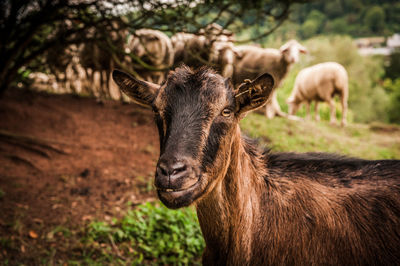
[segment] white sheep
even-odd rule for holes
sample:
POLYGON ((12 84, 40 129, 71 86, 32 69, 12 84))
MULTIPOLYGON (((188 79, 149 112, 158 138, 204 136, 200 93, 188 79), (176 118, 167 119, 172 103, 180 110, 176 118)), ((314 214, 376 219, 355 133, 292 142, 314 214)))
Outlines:
POLYGON ((159 84, 163 81, 168 68, 172 67, 174 59, 174 51, 172 43, 169 37, 161 31, 150 29, 140 29, 135 31, 135 34, 129 37, 125 48, 125 52, 130 53, 138 57, 147 64, 152 67, 161 70, 150 70, 140 64, 132 62, 133 60, 128 57, 127 60, 141 77, 146 80, 159 84))
POLYGON ((174 64, 178 66, 182 62, 191 67, 196 68, 206 65, 214 67, 219 66, 218 60, 220 60, 221 53, 222 53, 228 48, 233 47, 234 38, 233 33, 228 30, 224 29, 219 25, 215 23, 211 23, 205 28, 200 30, 197 35, 195 34, 180 32, 171 37, 171 41, 173 45, 175 54, 174 64))
POLYGON ((347 72, 343 66, 335 62, 325 62, 327 63, 322 63, 306 68, 300 71, 296 78, 293 90, 287 101, 289 105, 289 114, 294 116, 303 101, 306 105, 307 118, 310 118, 310 103, 315 100, 315 111, 316 121, 321 120, 318 111, 318 101, 326 101, 330 106, 330 124, 336 124, 336 110, 335 106, 334 95, 337 94, 340 96, 342 108, 342 120, 341 122, 342 126, 346 125, 347 116, 348 84, 348 77, 347 72))
MULTIPOLYGON (((252 45, 234 46, 232 55, 235 55, 235 59, 233 65, 232 81, 237 87, 243 79, 248 79, 252 80, 264 73, 269 73, 273 75, 275 82, 275 88, 280 87, 282 81, 289 71, 291 66, 299 60, 299 53, 307 53, 307 49, 295 40, 290 40, 278 49, 263 48, 252 45)), ((286 117, 288 117, 281 109, 277 100, 276 90, 274 90, 271 100, 266 105, 266 115, 268 118, 272 118, 276 115, 286 117)), ((225 64, 222 68, 222 73, 230 73, 232 72, 225 69, 233 64, 225 64)))
POLYGON ((177 65, 183 62, 187 65, 193 67, 198 67, 205 64, 207 61, 207 56, 208 56, 206 48, 206 43, 207 41, 205 36, 201 35, 197 35, 190 33, 179 32, 172 36, 171 39, 174 51, 174 64, 177 65))

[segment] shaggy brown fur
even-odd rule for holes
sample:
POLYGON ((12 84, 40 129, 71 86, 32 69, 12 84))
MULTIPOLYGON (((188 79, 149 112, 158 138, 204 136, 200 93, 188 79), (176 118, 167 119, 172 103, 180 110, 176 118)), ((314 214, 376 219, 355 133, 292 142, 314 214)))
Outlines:
POLYGON ((159 197, 166 206, 175 209, 195 203, 206 246, 203 257, 203 265, 400 265, 400 161, 392 160, 370 161, 317 153, 295 154, 262 152, 250 141, 241 135, 238 123, 245 113, 264 104, 271 96, 274 84, 271 75, 265 74, 252 81, 247 81, 236 90, 220 76, 207 69, 195 71, 185 68, 181 68, 170 74, 165 85, 159 86, 137 80, 119 71, 114 71, 113 76, 119 87, 141 104, 147 103, 153 108, 160 136, 160 154, 155 181, 159 197))

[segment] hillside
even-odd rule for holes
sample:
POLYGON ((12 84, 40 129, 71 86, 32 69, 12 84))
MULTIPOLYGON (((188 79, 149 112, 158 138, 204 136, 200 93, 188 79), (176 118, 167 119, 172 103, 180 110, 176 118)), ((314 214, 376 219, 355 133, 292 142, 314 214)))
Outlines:
POLYGON ((289 21, 299 26, 297 27, 298 37, 305 39, 321 34, 347 34, 353 37, 359 37, 383 35, 387 36, 400 31, 400 2, 391 0, 378 1, 370 0, 353 0, 349 1, 334 0, 330 1, 315 1, 294 7, 289 21))

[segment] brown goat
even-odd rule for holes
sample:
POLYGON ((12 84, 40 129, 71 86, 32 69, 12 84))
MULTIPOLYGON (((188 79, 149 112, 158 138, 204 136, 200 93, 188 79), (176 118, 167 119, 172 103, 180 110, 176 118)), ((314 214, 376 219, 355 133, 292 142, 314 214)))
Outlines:
POLYGON ((235 91, 228 80, 210 70, 204 68, 196 71, 183 67, 171 72, 162 86, 138 80, 120 71, 113 71, 113 78, 123 91, 139 103, 153 107, 160 138, 160 157, 156 168, 155 184, 159 198, 168 208, 179 208, 195 203, 200 224, 206 243, 203 259, 204 265, 400 265, 400 161, 392 160, 371 161, 318 153, 295 154, 287 153, 272 153, 260 151, 251 141, 242 136, 238 122, 249 111, 266 103, 273 91, 274 83, 271 75, 264 74, 252 81, 245 82, 235 91))

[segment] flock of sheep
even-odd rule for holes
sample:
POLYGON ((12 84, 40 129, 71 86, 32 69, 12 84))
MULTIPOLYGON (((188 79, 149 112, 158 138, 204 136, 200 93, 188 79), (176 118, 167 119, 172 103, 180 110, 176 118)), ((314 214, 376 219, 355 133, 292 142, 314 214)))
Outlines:
MULTIPOLYGON (((62 51, 52 50, 46 55, 47 65, 49 65, 51 74, 32 73, 33 86, 39 89, 51 86, 55 91, 85 93, 102 98, 123 98, 116 86, 110 78, 111 71, 116 67, 123 67, 138 78, 160 84, 165 78, 169 70, 183 63, 194 68, 206 65, 213 67, 225 77, 231 78, 233 85, 238 86, 240 82, 246 79, 253 79, 266 72, 272 75, 278 88, 294 63, 298 62, 300 53, 307 53, 306 48, 294 40, 287 42, 278 49, 262 48, 255 45, 247 45, 235 46, 233 33, 224 29, 217 24, 211 24, 196 34, 179 32, 170 38, 161 31, 149 29, 139 29, 131 36, 125 31, 115 31, 110 33, 109 39, 117 49, 123 51, 124 56, 119 58, 97 43, 90 43, 78 45, 72 45, 62 51)), ((329 104, 331 111, 330 123, 336 123, 334 95, 338 94, 341 100, 342 110, 342 125, 346 124, 348 89, 348 78, 346 70, 339 63, 327 62, 303 69, 297 76, 293 90, 287 101, 289 108, 289 114, 284 113, 279 106, 275 90, 272 98, 265 107, 265 113, 267 117, 281 116, 297 120, 295 114, 301 103, 305 103, 309 115, 310 102, 315 101, 316 120, 319 120, 318 109, 318 101, 324 101, 329 104)))

